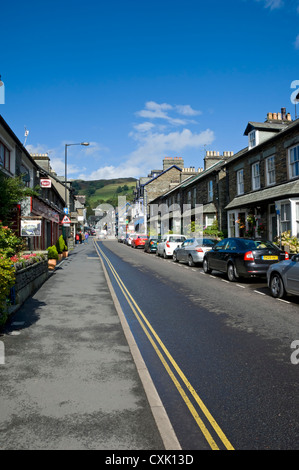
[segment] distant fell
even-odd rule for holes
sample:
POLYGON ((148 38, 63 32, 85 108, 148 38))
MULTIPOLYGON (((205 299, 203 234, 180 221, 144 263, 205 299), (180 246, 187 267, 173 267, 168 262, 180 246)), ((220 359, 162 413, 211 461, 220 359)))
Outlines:
POLYGON ((118 196, 126 196, 128 201, 133 201, 133 191, 136 186, 136 178, 116 178, 114 179, 106 179, 86 181, 80 180, 73 180, 72 185, 75 191, 75 194, 84 195, 86 196, 86 205, 95 208, 99 204, 104 203, 108 203, 112 205, 117 205, 118 196))

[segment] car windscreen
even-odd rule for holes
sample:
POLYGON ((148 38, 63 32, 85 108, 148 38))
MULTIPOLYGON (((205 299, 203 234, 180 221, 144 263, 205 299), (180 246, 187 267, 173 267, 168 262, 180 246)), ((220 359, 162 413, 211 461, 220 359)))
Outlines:
POLYGON ((179 237, 175 236, 177 237, 169 237, 169 242, 183 242, 185 239, 185 237, 179 237))
POLYGON ((217 241, 218 240, 208 239, 196 239, 197 246, 198 245, 208 247, 213 247, 217 241))
POLYGON ((242 244, 245 248, 247 250, 260 250, 265 249, 278 250, 278 247, 269 241, 265 240, 242 240, 242 244))

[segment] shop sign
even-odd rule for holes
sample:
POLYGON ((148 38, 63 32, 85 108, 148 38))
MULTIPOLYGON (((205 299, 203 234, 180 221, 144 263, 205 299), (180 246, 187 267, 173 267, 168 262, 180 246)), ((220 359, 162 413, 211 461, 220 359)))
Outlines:
POLYGON ((43 188, 51 188, 51 183, 52 183, 51 179, 40 179, 40 187, 43 188))
POLYGON ((41 227, 42 221, 40 220, 33 220, 35 219, 26 220, 22 219, 21 222, 21 236, 24 237, 30 237, 41 236, 41 227))

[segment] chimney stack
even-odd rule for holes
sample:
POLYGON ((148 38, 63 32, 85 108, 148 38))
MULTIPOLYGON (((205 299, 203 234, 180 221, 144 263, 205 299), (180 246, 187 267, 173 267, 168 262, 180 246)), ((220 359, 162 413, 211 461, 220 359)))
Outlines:
POLYGON ((281 108, 281 112, 282 120, 286 120, 286 108, 281 108))

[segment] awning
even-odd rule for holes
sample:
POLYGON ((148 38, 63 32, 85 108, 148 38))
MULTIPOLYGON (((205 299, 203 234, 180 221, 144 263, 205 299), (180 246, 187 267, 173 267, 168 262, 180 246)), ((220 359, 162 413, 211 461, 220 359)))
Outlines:
POLYGON ((291 182, 271 187, 234 198, 225 208, 227 210, 250 205, 269 200, 275 200, 284 198, 288 198, 295 195, 299 197, 299 181, 297 180, 291 182))

